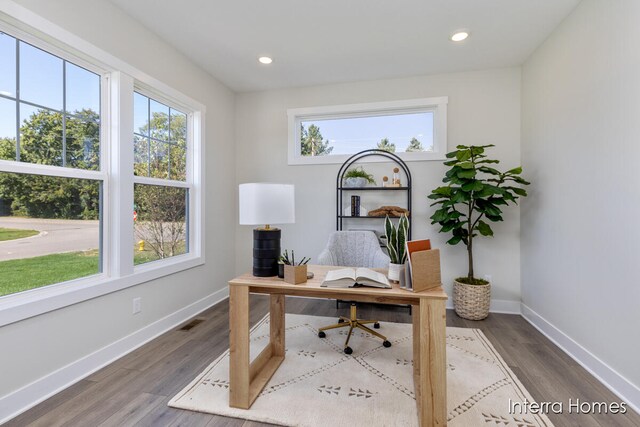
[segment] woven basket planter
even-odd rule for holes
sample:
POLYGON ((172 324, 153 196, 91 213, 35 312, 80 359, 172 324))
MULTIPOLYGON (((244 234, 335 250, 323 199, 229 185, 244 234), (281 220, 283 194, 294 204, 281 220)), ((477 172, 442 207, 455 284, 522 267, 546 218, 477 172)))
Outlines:
POLYGON ((471 320, 483 320, 489 315, 491 286, 490 284, 482 285, 467 285, 454 280, 453 295, 453 301, 454 309, 457 315, 463 318, 471 320))

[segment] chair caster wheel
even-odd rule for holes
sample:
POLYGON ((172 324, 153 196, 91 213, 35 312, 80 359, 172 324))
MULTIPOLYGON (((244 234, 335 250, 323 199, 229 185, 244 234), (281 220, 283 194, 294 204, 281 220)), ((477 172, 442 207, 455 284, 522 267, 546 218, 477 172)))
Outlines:
POLYGON ((383 346, 388 348, 389 347, 391 346, 391 342, 390 342, 387 340, 386 339, 383 343, 383 346))
POLYGON ((321 331, 318 333, 318 337, 321 338, 325 338, 326 336, 325 332, 323 331, 321 331))
POLYGON ((347 354, 352 354, 353 350, 349 347, 345 347, 344 349, 344 353, 347 354))
POLYGON ((344 319, 340 318, 339 320, 338 318, 338 323, 343 323, 346 321, 344 319))
POLYGON ((379 322, 375 322, 373 326, 374 326, 375 329, 379 329, 380 328, 380 324, 379 322))

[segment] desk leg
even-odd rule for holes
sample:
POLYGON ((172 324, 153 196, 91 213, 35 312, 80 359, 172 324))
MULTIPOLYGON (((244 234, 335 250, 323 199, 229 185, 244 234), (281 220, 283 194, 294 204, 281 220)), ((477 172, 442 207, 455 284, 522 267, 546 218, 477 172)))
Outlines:
POLYGON ((445 300, 420 299, 419 310, 413 310, 414 342, 414 373, 416 397, 420 426, 424 427, 443 426, 447 425, 446 384, 446 323, 445 300))
POLYGON ((249 393, 250 379, 250 364, 249 321, 249 290, 248 286, 235 286, 230 286, 229 311, 230 311, 229 322, 229 326, 230 330, 229 335, 230 349, 229 372, 229 405, 232 407, 248 409, 251 405, 249 393))
POLYGON ((285 295, 272 294, 270 297, 270 344, 272 348, 272 355, 285 357, 285 295))

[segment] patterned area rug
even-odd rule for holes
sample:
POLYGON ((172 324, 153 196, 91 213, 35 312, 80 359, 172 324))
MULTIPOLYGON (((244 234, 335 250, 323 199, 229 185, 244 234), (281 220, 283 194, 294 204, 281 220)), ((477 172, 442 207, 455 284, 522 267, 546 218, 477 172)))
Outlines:
MULTIPOLYGON (((286 314, 286 359, 248 411, 228 407, 228 350, 169 402, 169 406, 220 415, 289 426, 351 426, 418 426, 412 374, 412 328, 410 324, 381 322, 380 332, 386 335, 393 345, 384 349, 380 340, 356 331, 349 344, 354 350, 352 355, 345 355, 343 351, 346 329, 329 330, 325 339, 317 338, 317 328, 336 322, 335 318, 286 314)), ((447 328, 447 379, 448 425, 464 427, 473 426, 553 426, 546 416, 509 414, 509 402, 531 402, 532 398, 482 333, 478 329, 447 328)), ((269 339, 269 320, 266 316, 251 331, 251 355, 252 359, 265 347, 269 339)))

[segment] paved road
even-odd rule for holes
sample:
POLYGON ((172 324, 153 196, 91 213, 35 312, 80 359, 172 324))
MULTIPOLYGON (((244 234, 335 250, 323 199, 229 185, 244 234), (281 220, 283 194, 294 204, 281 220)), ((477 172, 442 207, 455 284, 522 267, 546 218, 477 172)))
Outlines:
POLYGON ((26 258, 57 253, 97 249, 99 245, 99 221, 38 219, 7 217, 0 217, 0 228, 27 229, 40 231, 39 235, 27 238, 0 242, 0 261, 22 258, 26 258))

